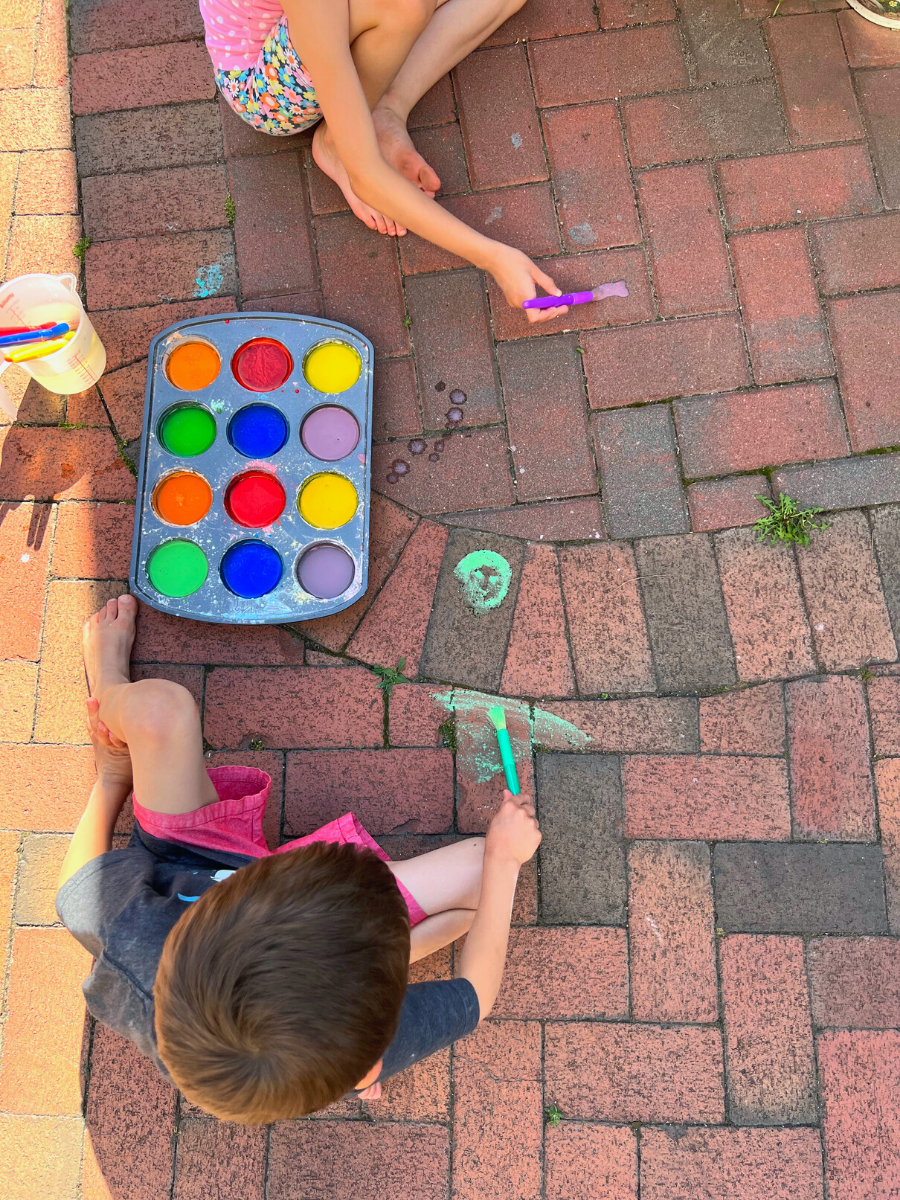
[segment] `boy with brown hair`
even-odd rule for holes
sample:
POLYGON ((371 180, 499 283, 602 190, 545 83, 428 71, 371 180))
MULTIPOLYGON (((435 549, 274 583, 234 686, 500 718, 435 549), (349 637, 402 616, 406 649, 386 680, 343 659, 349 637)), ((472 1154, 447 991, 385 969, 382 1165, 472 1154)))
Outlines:
POLYGON ((130 681, 128 671, 138 608, 128 594, 110 602, 84 626, 84 653, 90 691, 87 721, 99 774, 61 870, 57 907, 60 919, 97 960, 83 988, 93 1015, 137 1044, 195 1103, 223 1119, 260 1124, 315 1112, 353 1090, 369 1100, 380 1096, 380 1082, 471 1031, 489 1012, 500 988, 518 869, 535 854, 541 838, 532 805, 507 793, 485 839, 469 838, 408 861, 392 864, 351 813, 271 853, 261 832, 270 779, 264 772, 240 766, 205 767, 199 713, 188 691, 165 680, 130 681), (408 965, 468 932, 456 979, 407 986, 408 965), (133 786, 136 828, 127 847, 111 850, 114 823, 133 786))

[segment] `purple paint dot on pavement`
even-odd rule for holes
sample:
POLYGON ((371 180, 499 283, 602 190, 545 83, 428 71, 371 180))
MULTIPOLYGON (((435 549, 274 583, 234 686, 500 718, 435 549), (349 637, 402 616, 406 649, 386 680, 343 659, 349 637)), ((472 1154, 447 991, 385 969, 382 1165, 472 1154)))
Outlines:
POLYGON ((327 544, 320 544, 312 547, 303 554, 298 567, 298 578, 303 589, 311 595, 319 599, 331 599, 341 595, 350 587, 355 575, 355 565, 349 554, 338 546, 327 544))
POLYGON ((352 413, 338 406, 324 406, 315 410, 306 417, 301 428, 301 441, 308 452, 316 458, 323 461, 338 461, 353 452, 358 444, 360 432, 358 423, 352 413))
POLYGON ((436 453, 431 453, 429 456, 429 461, 436 462, 440 460, 440 455, 436 453))
POLYGON ((423 453, 427 448, 427 444, 424 440, 418 439, 413 439, 408 444, 408 448, 411 453, 415 455, 423 453))
POLYGON ((388 483, 395 484, 398 482, 400 477, 392 471, 386 477, 388 483))
POLYGON ((455 423, 462 421, 463 417, 463 413, 460 408, 454 407, 449 410, 447 414, 448 422, 455 423))
POLYGON ((434 448, 438 453, 443 452, 444 448, 444 444, 443 439, 439 441, 435 442, 434 448))
POLYGON ((400 476, 405 475, 409 470, 409 464, 402 460, 397 460, 392 465, 393 472, 400 476))
POLYGON ((467 399, 466 393, 459 389, 455 389, 451 391, 449 398, 452 404, 457 405, 465 403, 467 399))

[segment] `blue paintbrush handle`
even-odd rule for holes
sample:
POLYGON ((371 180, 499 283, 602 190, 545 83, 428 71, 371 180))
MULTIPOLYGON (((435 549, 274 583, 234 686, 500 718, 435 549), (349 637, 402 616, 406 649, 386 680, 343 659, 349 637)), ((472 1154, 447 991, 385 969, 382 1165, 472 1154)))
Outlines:
POLYGON ((0 336, 0 347, 47 340, 61 336, 69 331, 69 325, 63 322, 42 330, 27 330, 17 333, 0 336))

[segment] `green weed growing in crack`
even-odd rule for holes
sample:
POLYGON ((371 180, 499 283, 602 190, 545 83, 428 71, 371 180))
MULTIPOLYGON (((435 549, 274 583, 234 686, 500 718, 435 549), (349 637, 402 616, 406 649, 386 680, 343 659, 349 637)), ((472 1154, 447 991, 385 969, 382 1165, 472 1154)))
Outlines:
POLYGON ((235 202, 230 194, 225 197, 224 207, 226 219, 229 225, 233 226, 235 222, 236 212, 235 202))
POLYGON ((79 239, 72 248, 72 254, 83 263, 85 259, 86 250, 92 245, 92 239, 86 236, 79 239))
POLYGON ((545 1123, 553 1128, 557 1127, 564 1118, 564 1114, 555 1102, 544 1109, 544 1115, 545 1123))
POLYGON ((759 541, 763 542, 768 538, 773 546, 778 542, 794 542, 807 547, 810 541, 810 532, 828 529, 830 522, 817 522, 813 519, 824 510, 817 508, 800 509, 794 500, 783 492, 775 502, 762 495, 755 497, 769 510, 769 514, 759 519, 753 526, 754 531, 759 533, 759 541))
POLYGON ((872 672, 864 665, 859 672, 859 678, 864 682, 868 682, 874 678, 872 672))
POLYGON ((385 667, 374 665, 371 669, 379 678, 378 687, 389 697, 393 687, 398 683, 407 681, 402 673, 405 663, 405 657, 399 657, 396 668, 385 667))
POLYGON ((260 751, 266 749, 263 740, 259 738, 252 738, 249 742, 249 749, 252 751, 260 751))
POLYGON ((451 717, 439 725, 439 734, 445 747, 455 752, 457 748, 457 731, 455 718, 451 717))

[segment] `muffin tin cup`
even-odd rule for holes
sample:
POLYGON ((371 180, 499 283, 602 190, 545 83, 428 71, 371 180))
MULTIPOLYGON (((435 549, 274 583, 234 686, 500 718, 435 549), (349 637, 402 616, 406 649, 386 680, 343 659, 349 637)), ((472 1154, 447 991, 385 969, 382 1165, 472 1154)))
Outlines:
POLYGON ((197 620, 227 624, 279 624, 334 614, 353 604, 366 590, 368 561, 373 347, 361 334, 342 324, 318 318, 268 313, 236 313, 196 318, 174 325, 155 337, 150 345, 130 581, 131 591, 152 608, 197 620), (240 598, 223 584, 220 572, 221 559, 230 546, 257 538, 276 550, 285 565, 280 583, 270 593, 255 599, 240 598), (225 511, 223 496, 234 478, 253 470, 274 473, 284 489, 287 501, 281 517, 270 527, 254 530, 237 524, 225 511), (155 547, 176 537, 196 543, 210 562, 206 580, 195 593, 179 598, 161 595, 150 582, 146 564, 155 547), (355 514, 344 527, 326 530, 313 528, 302 519, 297 502, 302 485, 310 477, 332 471, 349 479, 360 497, 355 514), (226 432, 232 416, 250 403, 268 403, 282 410, 290 426, 287 441, 277 453, 260 460, 245 457, 232 447, 226 432), (303 447, 299 433, 304 416, 327 403, 350 410, 360 426, 360 440, 355 450, 335 463, 315 458, 303 447), (271 338, 284 344, 293 359, 294 369, 283 386, 271 392, 251 393, 234 378, 229 365, 238 349, 253 338, 271 338), (180 469, 203 476, 212 488, 213 502, 208 514, 194 525, 174 527, 161 519, 152 506, 152 496, 160 480, 180 469), (353 560, 356 575, 346 592, 332 600, 320 600, 303 591, 296 571, 302 554, 319 543, 341 546, 353 560), (307 383, 301 368, 308 351, 325 340, 345 341, 359 353, 363 369, 355 386, 337 395, 319 393, 307 383), (202 454, 182 458, 167 451, 159 439, 159 419, 170 407, 196 402, 214 413, 218 430, 212 446, 202 454), (167 356, 179 341, 198 337, 213 343, 222 358, 222 370, 209 386, 190 393, 174 388, 163 369, 167 356))

